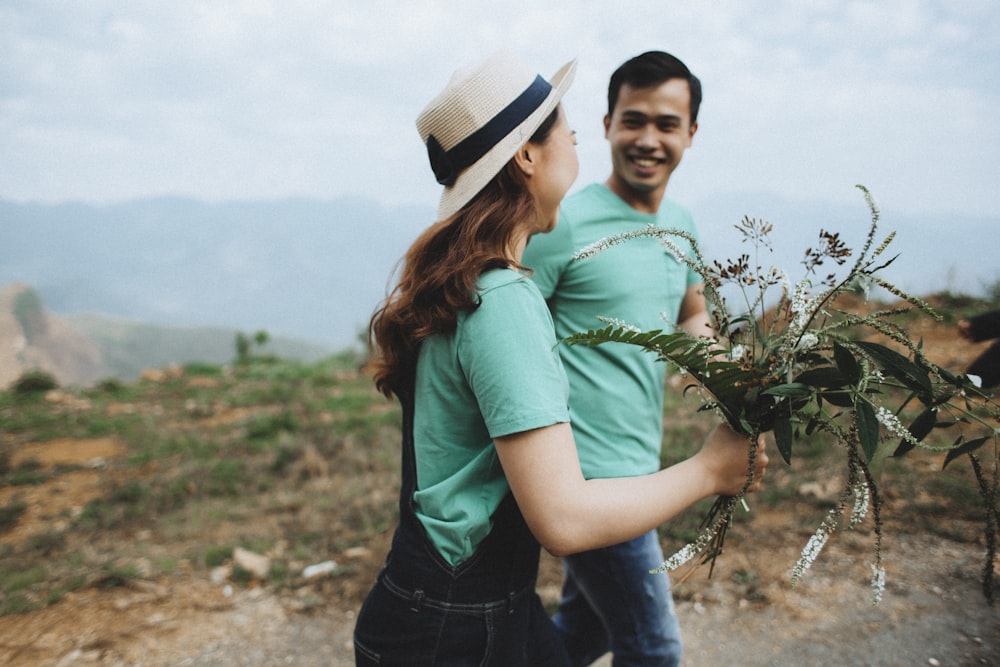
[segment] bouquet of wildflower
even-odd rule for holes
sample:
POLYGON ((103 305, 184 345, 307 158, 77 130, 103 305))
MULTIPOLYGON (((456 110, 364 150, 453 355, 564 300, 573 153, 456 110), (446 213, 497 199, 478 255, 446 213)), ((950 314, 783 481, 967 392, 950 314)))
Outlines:
MULTIPOLYGON (((595 346, 614 342, 639 346, 678 368, 705 400, 700 408, 713 410, 751 440, 751 458, 745 490, 752 481, 753 461, 758 435, 771 432, 783 461, 791 464, 795 441, 821 430, 830 433, 845 453, 846 483, 836 503, 806 545, 792 572, 793 586, 806 571, 843 520, 846 509, 853 502, 848 527, 856 526, 871 511, 874 523, 873 600, 878 604, 886 581, 882 560, 882 501, 869 465, 878 452, 900 457, 916 447, 947 451, 945 465, 964 454, 970 458, 985 506, 987 552, 983 586, 990 602, 998 532, 1000 409, 970 376, 952 373, 931 363, 897 320, 913 308, 940 319, 925 301, 904 293, 879 275, 895 258, 883 259, 894 233, 875 246, 880 211, 867 189, 861 185, 872 219, 864 247, 844 276, 818 273, 825 261, 843 266, 853 254, 836 233, 821 231, 818 245, 804 253, 805 276, 793 285, 785 272, 751 265, 749 253, 726 263, 704 261, 694 238, 680 230, 651 227, 607 238, 579 251, 574 259, 581 261, 636 237, 653 237, 702 276, 717 339, 695 339, 683 332, 641 331, 622 322, 606 320, 608 327, 570 336, 565 342, 595 346), (838 308, 838 298, 848 292, 867 291, 877 285, 900 299, 904 306, 861 314, 838 308), (745 313, 734 317, 720 288, 735 283, 744 300, 745 313), (941 448, 924 443, 933 429, 946 427, 957 433, 951 445, 941 448), (919 406, 917 416, 905 424, 900 420, 904 409, 919 406), (768 289, 781 288, 775 306, 767 305, 768 289), (862 340, 861 333, 875 334, 886 342, 862 340), (982 452, 992 463, 992 474, 983 469, 982 452), (678 238, 688 241, 689 250, 681 249, 678 238)), ((742 494, 719 498, 707 516, 700 537, 665 561, 660 570, 674 569, 702 553, 701 563, 716 562, 736 506, 745 505, 742 494)), ((737 228, 756 251, 768 247, 772 225, 746 216, 737 228)))

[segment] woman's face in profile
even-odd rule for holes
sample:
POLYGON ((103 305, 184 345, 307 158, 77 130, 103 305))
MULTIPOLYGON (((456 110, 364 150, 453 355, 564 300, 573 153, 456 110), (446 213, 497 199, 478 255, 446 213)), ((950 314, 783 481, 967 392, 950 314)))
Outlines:
POLYGON ((558 217, 558 212, 561 201, 578 175, 579 170, 575 133, 569 126, 564 109, 559 105, 557 122, 543 144, 531 144, 534 153, 537 157, 536 170, 529 182, 529 188, 534 196, 539 214, 539 228, 536 232, 547 232, 555 227, 558 217))

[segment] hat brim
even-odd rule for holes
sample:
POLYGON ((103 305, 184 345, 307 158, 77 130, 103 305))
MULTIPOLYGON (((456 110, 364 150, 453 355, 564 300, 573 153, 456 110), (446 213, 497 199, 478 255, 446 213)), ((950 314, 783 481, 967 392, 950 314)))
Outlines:
POLYGON ((554 74, 549 81, 553 88, 542 104, 523 121, 519 126, 498 142, 494 146, 489 152, 460 174, 453 185, 445 188, 441 196, 436 220, 442 220, 449 217, 458 211, 478 194, 530 138, 544 121, 556 108, 573 81, 577 63, 575 59, 567 63, 554 74))

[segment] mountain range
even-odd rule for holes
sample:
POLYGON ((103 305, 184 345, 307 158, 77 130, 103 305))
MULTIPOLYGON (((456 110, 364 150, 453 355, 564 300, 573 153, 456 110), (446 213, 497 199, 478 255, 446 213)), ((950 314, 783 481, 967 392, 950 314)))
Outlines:
MULTIPOLYGON (((43 371, 53 376, 60 385, 88 386, 105 379, 116 378, 131 381, 148 372, 156 372, 166 367, 191 363, 226 364, 238 358, 237 337, 241 335, 253 342, 256 333, 215 327, 174 327, 115 319, 93 314, 59 316, 49 312, 35 288, 22 284, 0 286, 0 388, 6 388, 29 371, 43 371)), ((251 342, 247 354, 268 355, 309 362, 334 354, 331 348, 297 340, 270 337, 261 344, 251 342)))
MULTIPOLYGON (((45 204, 0 201, 0 286, 16 283, 31 285, 53 313, 62 316, 92 314, 168 327, 219 327, 247 331, 267 330, 272 336, 293 338, 336 349, 355 347, 373 309, 385 295, 394 268, 410 243, 433 218, 431 206, 389 207, 363 198, 303 199, 211 203, 174 196, 103 205, 79 203, 45 204)), ((898 233, 887 256, 900 255, 883 276, 914 295, 950 291, 977 294, 1000 281, 995 257, 1000 247, 996 232, 1000 218, 900 214, 882 210, 878 240, 891 231, 898 233)), ((731 258, 749 251, 733 227, 745 215, 766 219, 775 225, 773 250, 750 260, 786 269, 793 281, 804 250, 814 244, 820 229, 837 232, 848 246, 858 248, 864 243, 870 219, 860 192, 855 205, 781 199, 770 195, 732 194, 692 204, 704 252, 709 258, 731 258)))

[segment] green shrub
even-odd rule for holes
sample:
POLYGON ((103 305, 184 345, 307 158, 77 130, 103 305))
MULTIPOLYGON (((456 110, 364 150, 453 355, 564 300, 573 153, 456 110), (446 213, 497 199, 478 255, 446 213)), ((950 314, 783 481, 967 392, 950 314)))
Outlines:
POLYGON ((185 375, 190 376, 217 377, 221 377, 224 372, 221 365, 203 362, 191 362, 183 366, 185 375))
POLYGON ((14 393, 18 395, 33 395, 46 392, 55 389, 59 387, 58 382, 52 374, 39 369, 24 372, 15 382, 13 386, 14 393))
POLYGON ((95 385, 95 389, 99 392, 113 396, 121 395, 125 390, 125 385, 119 378, 107 378, 100 381, 95 385))
POLYGON ((39 485, 45 482, 47 477, 44 473, 40 472, 41 464, 36 460, 33 459, 22 462, 7 474, 5 480, 6 484, 13 486, 34 486, 39 485))
POLYGON ((45 581, 46 575, 46 568, 42 565, 38 564, 33 566, 13 569, 0 578, 0 590, 6 593, 14 593, 25 589, 45 581))
POLYGON ((217 462, 212 468, 204 490, 209 496, 238 496, 244 489, 244 465, 242 461, 230 459, 224 459, 217 462))
POLYGON ((266 416, 255 419, 247 426, 247 435, 250 440, 260 440, 269 439, 278 435, 282 432, 294 433, 299 429, 299 425, 295 417, 290 412, 286 411, 279 414, 266 416))
POLYGON ((204 558, 205 567, 213 568, 219 566, 232 557, 233 550, 233 546, 212 546, 207 549, 204 558))

